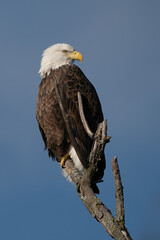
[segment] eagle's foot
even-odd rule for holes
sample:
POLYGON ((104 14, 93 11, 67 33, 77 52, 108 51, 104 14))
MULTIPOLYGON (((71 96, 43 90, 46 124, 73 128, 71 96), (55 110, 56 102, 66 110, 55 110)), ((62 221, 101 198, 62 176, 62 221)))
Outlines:
POLYGON ((60 165, 63 169, 65 167, 65 163, 67 159, 70 155, 68 151, 62 158, 60 164, 60 165))

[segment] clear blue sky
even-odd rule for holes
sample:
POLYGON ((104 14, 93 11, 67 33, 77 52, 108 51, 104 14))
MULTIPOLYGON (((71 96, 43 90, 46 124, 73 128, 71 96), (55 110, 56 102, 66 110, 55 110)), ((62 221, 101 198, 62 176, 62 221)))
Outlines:
POLYGON ((1 70, 0 85, 0 213, 0 239, 7 240, 39 240, 68 239, 72 240, 90 239, 94 240, 101 239, 111 239, 100 224, 93 219, 80 201, 72 184, 68 183, 61 173, 59 165, 48 158, 47 152, 43 150, 43 143, 36 123, 35 114, 36 98, 40 81, 38 73, 42 51, 53 43, 64 42, 72 45, 83 54, 84 63, 77 63, 96 88, 102 103, 104 114, 108 121, 108 134, 112 136, 111 142, 106 146, 107 166, 105 173, 104 182, 99 185, 101 193, 100 197, 111 211, 115 213, 114 184, 111 169, 111 161, 114 156, 118 156, 125 196, 126 224, 133 239, 142 240, 152 239, 156 240, 160 239, 159 217, 160 213, 160 160, 159 156, 160 146, 160 28, 160 0, 137 0, 133 1, 123 0, 84 0, 78 1, 72 0, 44 0, 13 1, 9 0, 1 2, 0 13, 0 62, 1 70))

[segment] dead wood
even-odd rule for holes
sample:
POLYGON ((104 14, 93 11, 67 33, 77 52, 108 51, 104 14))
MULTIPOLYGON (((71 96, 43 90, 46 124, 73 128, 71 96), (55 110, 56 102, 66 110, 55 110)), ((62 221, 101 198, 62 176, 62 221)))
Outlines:
POLYGON ((85 119, 85 116, 83 110, 83 105, 81 99, 80 93, 78 93, 79 110, 82 122, 87 133, 93 139, 93 146, 89 158, 89 167, 86 163, 83 153, 76 142, 74 136, 70 122, 69 116, 65 110, 61 99, 59 90, 58 85, 55 78, 53 76, 52 78, 55 84, 56 93, 59 104, 69 136, 74 147, 81 162, 84 167, 84 171, 83 173, 76 169, 71 159, 69 159, 65 162, 65 166, 77 190, 78 195, 85 206, 90 213, 96 220, 102 224, 111 237, 112 237, 116 240, 132 240, 126 227, 125 226, 125 220, 124 199, 123 190, 118 163, 116 156, 112 161, 112 170, 114 178, 115 186, 116 210, 116 217, 113 216, 111 212, 102 202, 93 191, 91 187, 92 183, 93 175, 97 169, 97 165, 98 161, 101 161, 101 157, 104 150, 105 146, 110 140, 111 137, 106 136, 107 124, 106 120, 99 125, 95 134, 91 132, 85 119))

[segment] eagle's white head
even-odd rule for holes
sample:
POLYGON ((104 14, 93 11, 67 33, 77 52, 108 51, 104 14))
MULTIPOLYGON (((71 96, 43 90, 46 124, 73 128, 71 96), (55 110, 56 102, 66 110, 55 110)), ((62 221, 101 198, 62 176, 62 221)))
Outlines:
POLYGON ((58 68, 63 65, 68 64, 72 64, 74 60, 78 60, 83 61, 83 58, 80 52, 75 51, 73 47, 67 44, 63 43, 59 43, 51 46, 44 51, 42 56, 41 65, 39 72, 42 78, 47 74, 45 73, 49 74, 52 68, 52 70, 53 70, 58 68))

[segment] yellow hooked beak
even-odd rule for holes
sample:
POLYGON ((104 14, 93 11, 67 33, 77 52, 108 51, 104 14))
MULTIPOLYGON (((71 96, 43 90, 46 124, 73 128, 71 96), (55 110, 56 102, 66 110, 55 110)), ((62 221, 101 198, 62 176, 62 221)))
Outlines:
POLYGON ((76 51, 73 52, 68 54, 68 57, 72 59, 81 61, 82 62, 83 61, 83 57, 82 54, 76 51))

